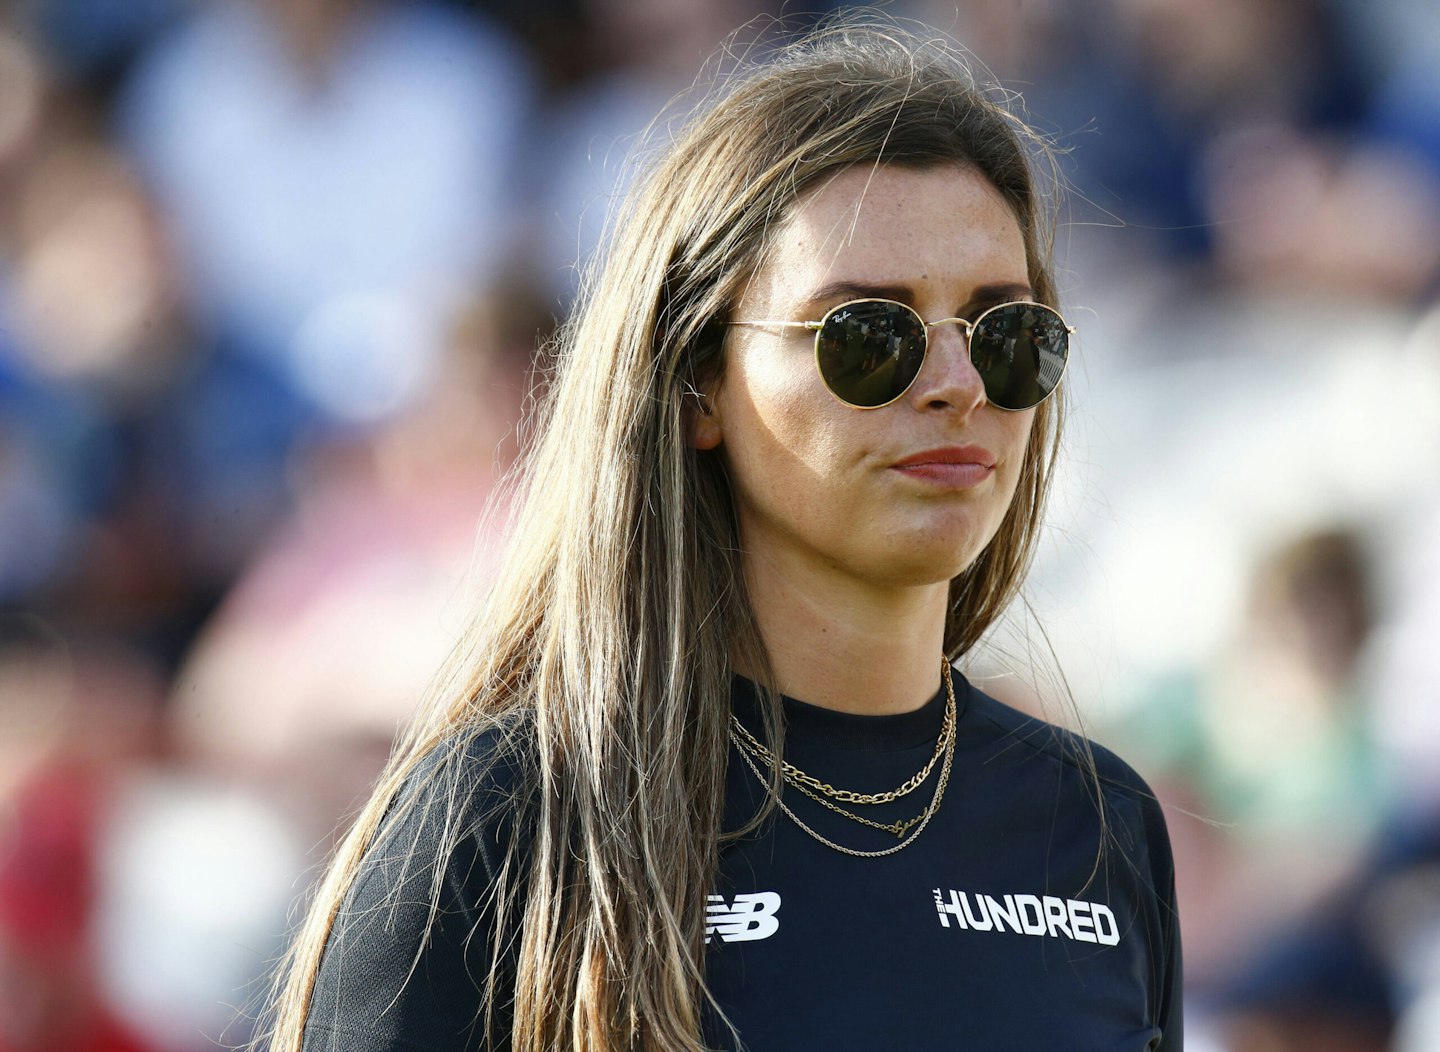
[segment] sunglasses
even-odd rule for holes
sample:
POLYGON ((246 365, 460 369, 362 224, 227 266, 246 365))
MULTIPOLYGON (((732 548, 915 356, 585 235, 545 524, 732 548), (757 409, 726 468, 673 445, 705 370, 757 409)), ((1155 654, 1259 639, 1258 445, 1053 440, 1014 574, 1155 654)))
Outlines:
POLYGON ((1030 301, 1003 302, 986 310, 973 320, 948 318, 926 323, 914 309, 900 302, 883 299, 861 299, 844 302, 828 311, 819 321, 798 322, 761 320, 729 323, 738 326, 798 327, 814 331, 817 367, 826 386, 836 398, 855 409, 881 408, 899 399, 912 385, 925 362, 930 327, 952 323, 965 327, 971 361, 982 380, 988 402, 1006 411, 1023 411, 1042 403, 1057 387, 1067 364, 1070 336, 1074 331, 1053 308, 1030 301))

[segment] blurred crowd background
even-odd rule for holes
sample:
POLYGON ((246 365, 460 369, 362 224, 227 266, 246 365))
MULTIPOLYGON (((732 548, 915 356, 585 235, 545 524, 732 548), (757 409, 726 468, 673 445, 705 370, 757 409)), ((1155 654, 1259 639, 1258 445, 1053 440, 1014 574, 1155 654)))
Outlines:
MULTIPOLYGON (((480 515, 511 458, 537 348, 563 316, 644 128, 742 22, 785 12, 765 0, 11 0, 0 14, 0 1052, 191 1052, 241 1042, 299 901, 463 621, 495 548, 480 515)), ((1418 0, 918 0, 888 10, 939 27, 971 47, 1058 143, 1067 182, 1057 247, 1067 316, 1080 328, 1071 371, 1067 457, 1027 604, 971 668, 997 694, 1084 726, 1140 767, 1167 805, 1179 863, 1192 1049, 1207 1052, 1440 1050, 1440 4, 1418 0)))

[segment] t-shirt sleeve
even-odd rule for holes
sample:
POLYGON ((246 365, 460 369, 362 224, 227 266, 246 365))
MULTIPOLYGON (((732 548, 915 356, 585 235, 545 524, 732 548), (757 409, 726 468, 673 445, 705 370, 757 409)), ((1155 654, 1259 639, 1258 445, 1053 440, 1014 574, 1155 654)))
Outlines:
POLYGON ((1128 764, 1106 748, 1092 743, 1091 747, 1100 781, 1109 790, 1111 803, 1118 806, 1112 817, 1120 821, 1121 848, 1135 876, 1147 919, 1145 927, 1150 941, 1150 989, 1151 1022, 1159 1038, 1149 1046, 1149 1052, 1182 1052, 1184 1042, 1182 949, 1173 853, 1163 808, 1150 785, 1128 764))
POLYGON ((1158 919, 1163 947, 1158 963, 1161 973, 1157 978, 1157 1025, 1163 1034, 1155 1052, 1182 1052, 1184 1043, 1183 1026, 1183 974, 1180 929, 1172 851, 1166 823, 1159 803, 1152 797, 1147 803, 1145 824, 1155 892, 1158 906, 1158 919))
POLYGON ((508 821, 495 813, 496 794, 457 784, 443 773, 402 791, 396 817, 369 848, 331 929, 312 993, 303 1040, 303 1052, 469 1052, 485 1048, 487 998, 493 1000, 494 1026, 502 1026, 509 999, 503 982, 489 982, 495 946, 494 894, 508 821))

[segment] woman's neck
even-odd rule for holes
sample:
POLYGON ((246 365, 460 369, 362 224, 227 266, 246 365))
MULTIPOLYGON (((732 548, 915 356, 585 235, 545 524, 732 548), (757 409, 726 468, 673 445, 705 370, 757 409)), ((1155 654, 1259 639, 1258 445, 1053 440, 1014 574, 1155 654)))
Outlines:
POLYGON ((852 713, 878 715, 904 712, 919 708, 935 694, 939 681, 949 583, 878 588, 839 574, 785 572, 783 566, 747 567, 747 591, 768 653, 775 686, 781 693, 819 706, 852 713))

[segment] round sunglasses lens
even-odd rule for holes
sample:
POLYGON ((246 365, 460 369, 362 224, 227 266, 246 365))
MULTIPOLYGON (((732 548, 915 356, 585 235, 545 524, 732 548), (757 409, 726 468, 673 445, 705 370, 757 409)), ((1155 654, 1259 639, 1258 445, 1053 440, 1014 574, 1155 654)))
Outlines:
POLYGON ((1048 307, 1030 303, 1017 303, 998 306, 982 316, 971 335, 970 350, 972 362, 983 381, 987 397, 995 406, 1010 410, 1024 410, 1039 404, 1055 389, 1064 371, 1068 353, 1069 333, 1061 316, 1048 307))
POLYGON ((838 307, 826 316, 817 338, 817 361, 823 381, 837 397, 852 406, 870 408, 886 405, 903 394, 918 374, 924 358, 925 326, 915 313, 902 305, 880 301, 860 301, 838 307))

